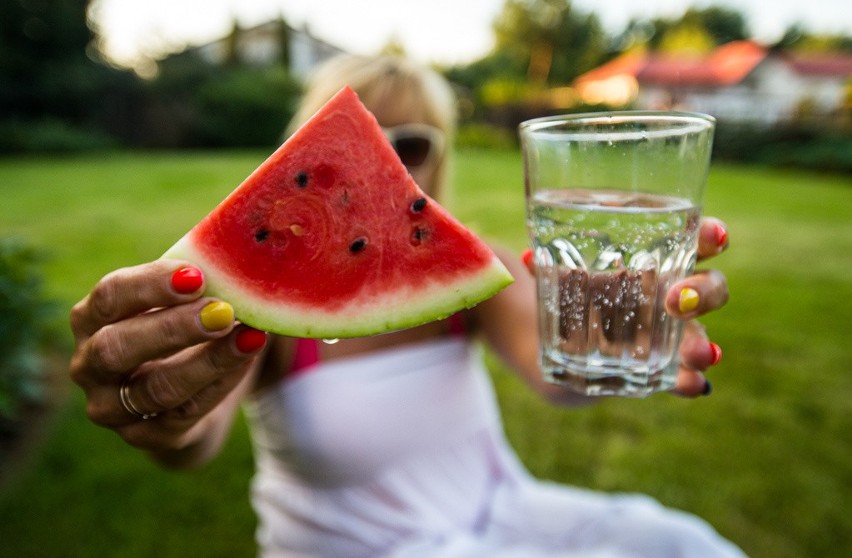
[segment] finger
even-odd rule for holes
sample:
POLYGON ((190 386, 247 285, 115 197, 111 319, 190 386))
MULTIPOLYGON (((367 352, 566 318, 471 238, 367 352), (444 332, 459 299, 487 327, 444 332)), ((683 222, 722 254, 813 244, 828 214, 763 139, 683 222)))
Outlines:
POLYGON ((712 384, 705 378, 704 371, 720 362, 722 355, 721 347, 709 340, 703 327, 695 321, 686 324, 682 343, 680 347, 680 357, 681 361, 676 386, 673 392, 679 395, 689 397, 706 396, 712 392, 712 384))
POLYGON ((705 217, 702 220, 698 238, 698 260, 700 261, 717 255, 725 250, 728 245, 728 234, 726 225, 719 219, 712 217, 705 217))
POLYGON ((535 268, 534 261, 533 252, 531 248, 526 248, 521 255, 521 259, 523 263, 527 269, 531 274, 535 274, 535 268))
POLYGON ((77 303, 72 310, 70 319, 72 331, 80 339, 85 339, 103 327, 154 308, 167 307, 190 301, 201 296, 204 285, 204 276, 198 268, 187 263, 175 260, 158 260, 147 264, 117 270, 105 276, 84 299, 77 303))
POLYGON ((157 412, 160 417, 170 417, 184 419, 191 417, 197 418, 207 413, 231 390, 242 374, 236 379, 232 378, 235 371, 244 371, 265 345, 267 334, 246 326, 240 326, 228 336, 189 348, 163 361, 140 368, 128 384, 132 392, 134 405, 143 413, 157 412))
POLYGON ((693 321, 688 323, 685 328, 682 342, 679 349, 680 353, 680 358, 682 366, 692 370, 704 371, 720 362, 722 357, 722 349, 715 343, 709 340, 705 331, 698 323, 693 321))
POLYGON ((73 379, 80 384, 91 382, 113 384, 120 377, 146 362, 164 358, 184 348, 227 335, 235 325, 233 308, 227 303, 205 298, 190 303, 148 312, 101 328, 78 350, 71 371, 73 379))
POLYGON ((727 303, 729 296, 727 281, 724 274, 716 270, 702 270, 674 284, 669 290, 666 297, 666 309, 669 314, 684 320, 691 319, 722 307, 727 303))

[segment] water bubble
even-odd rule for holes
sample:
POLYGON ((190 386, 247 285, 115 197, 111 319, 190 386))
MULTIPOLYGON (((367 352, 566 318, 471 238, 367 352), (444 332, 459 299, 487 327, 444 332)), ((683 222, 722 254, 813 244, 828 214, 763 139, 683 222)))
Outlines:
POLYGON ((333 345, 339 342, 341 340, 337 338, 329 338, 327 339, 323 339, 322 342, 328 345, 333 345))

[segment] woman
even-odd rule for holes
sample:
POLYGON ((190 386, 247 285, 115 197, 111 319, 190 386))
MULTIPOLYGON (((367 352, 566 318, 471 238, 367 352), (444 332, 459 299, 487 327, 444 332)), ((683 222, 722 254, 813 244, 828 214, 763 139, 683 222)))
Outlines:
MULTIPOLYGON (((203 274, 189 262, 162 260, 110 273, 72 310, 71 321, 78 345, 70 366, 73 379, 86 391, 89 417, 169 467, 195 467, 214 457, 228 433, 239 405, 243 403, 254 441, 257 470, 251 497, 260 520, 258 542, 263 556, 651 556, 743 556, 698 518, 670 510, 642 496, 607 496, 535 480, 524 470, 505 440, 491 385, 473 344, 482 337, 535 391, 560 404, 582 404, 588 400, 542 381, 538 365, 534 286, 531 274, 516 255, 496 249, 517 281, 493 298, 450 319, 384 335, 328 344, 270 336, 235 322, 230 304, 205 297, 203 274)), ((451 90, 436 74, 394 57, 369 58, 342 56, 326 64, 312 79, 294 125, 302 122, 344 84, 351 85, 378 120, 421 188, 440 199, 444 192, 454 118, 451 90)), ((713 271, 696 274, 671 287, 669 310, 677 318, 690 319, 723 305, 728 295, 724 276, 713 271), (686 286, 698 293, 697 308, 681 313, 676 300, 686 286)), ((695 322, 689 322, 681 349, 682 365, 675 391, 687 397, 710 393, 703 371, 717 362, 721 353, 695 322)), ((723 224, 707 218, 701 228, 699 254, 705 258, 721 252, 728 242, 723 224)))

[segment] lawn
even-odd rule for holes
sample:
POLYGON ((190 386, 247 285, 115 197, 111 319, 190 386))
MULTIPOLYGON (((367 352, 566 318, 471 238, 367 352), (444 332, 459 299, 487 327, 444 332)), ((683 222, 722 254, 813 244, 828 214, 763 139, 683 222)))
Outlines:
MULTIPOLYGON (((661 394, 644 400, 607 400, 596 406, 579 410, 557 409, 533 398, 510 373, 489 358, 509 435, 524 462, 538 476, 607 491, 638 491, 702 516, 755 557, 787 558, 837 556, 852 548, 852 420, 848 400, 852 390, 852 347, 848 339, 852 302, 852 177, 715 164, 709 181, 707 213, 721 216, 729 226, 731 250, 713 263, 727 273, 733 297, 725 310, 703 320, 712 339, 722 346, 725 358, 711 374, 715 389, 713 396, 692 402, 661 394)), ((252 556, 254 519, 246 499, 252 466, 249 439, 241 423, 220 458, 199 471, 177 474, 160 471, 110 433, 86 422, 81 395, 73 390, 41 450, 0 494, 0 538, 3 555, 20 557, 159 556, 252 556)), ((131 154, 44 159, 0 159, 0 236, 18 236, 47 251, 46 268, 49 292, 67 309, 109 270, 155 258, 212 207, 264 158, 260 152, 131 154)), ((462 151, 456 161, 457 190, 449 205, 473 229, 519 251, 525 246, 520 158, 513 152, 462 151)))

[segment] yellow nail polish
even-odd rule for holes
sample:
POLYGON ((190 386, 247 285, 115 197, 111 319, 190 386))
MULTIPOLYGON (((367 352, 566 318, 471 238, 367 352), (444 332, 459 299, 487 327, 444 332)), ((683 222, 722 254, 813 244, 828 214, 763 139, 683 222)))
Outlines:
POLYGON ((224 329, 233 323, 234 319, 234 311, 231 305, 226 302, 217 301, 207 304, 201 311, 199 315, 200 321, 203 327, 209 331, 216 331, 224 329))
POLYGON ((699 295, 697 291, 688 287, 681 290, 679 300, 679 309, 681 313, 687 313, 697 309, 699 302, 699 295))

